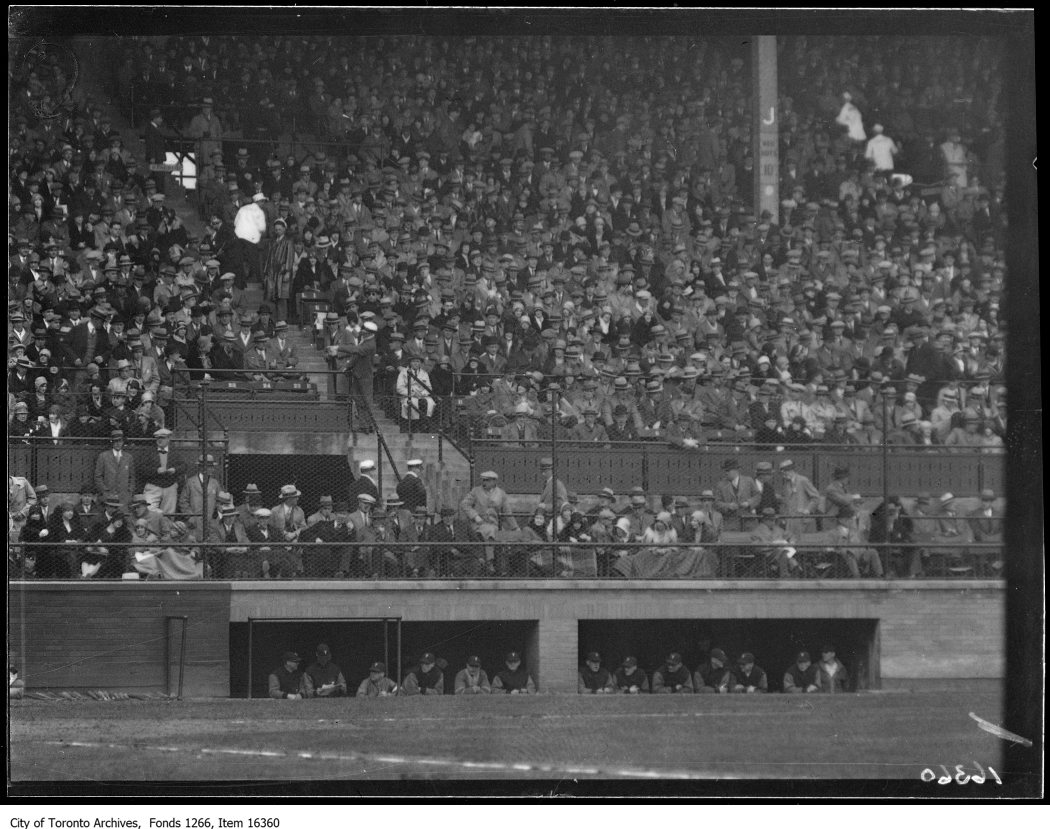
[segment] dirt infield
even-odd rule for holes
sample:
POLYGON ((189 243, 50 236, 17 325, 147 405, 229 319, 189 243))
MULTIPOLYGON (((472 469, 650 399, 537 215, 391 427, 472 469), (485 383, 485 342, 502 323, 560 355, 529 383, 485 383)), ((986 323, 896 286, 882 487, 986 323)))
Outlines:
POLYGON ((15 702, 11 706, 11 781, 331 780, 576 778, 597 779, 917 779, 925 768, 1001 766, 1001 741, 977 728, 969 712, 1000 723, 1001 695, 987 690, 823 696, 612 696, 456 697, 293 701, 241 700, 15 702))

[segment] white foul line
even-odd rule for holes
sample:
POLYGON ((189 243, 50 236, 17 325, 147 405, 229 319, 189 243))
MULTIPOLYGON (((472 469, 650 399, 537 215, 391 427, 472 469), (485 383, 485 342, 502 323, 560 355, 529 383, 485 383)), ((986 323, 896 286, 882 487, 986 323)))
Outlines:
POLYGON ((458 760, 446 758, 410 757, 395 755, 374 755, 352 752, 342 754, 332 753, 292 752, 227 748, 219 749, 108 743, 76 741, 47 741, 43 744, 67 747, 157 751, 267 758, 296 758, 329 761, 362 762, 382 764, 423 765, 479 770, 498 771, 548 772, 568 776, 596 776, 603 775, 628 778, 675 779, 706 779, 705 775, 679 770, 662 770, 639 768, 603 768, 543 763, 532 764, 458 760))

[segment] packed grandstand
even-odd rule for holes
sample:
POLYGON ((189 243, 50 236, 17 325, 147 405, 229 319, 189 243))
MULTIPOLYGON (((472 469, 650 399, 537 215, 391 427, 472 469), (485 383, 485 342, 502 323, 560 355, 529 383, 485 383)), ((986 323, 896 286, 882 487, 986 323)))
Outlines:
POLYGON ((739 39, 656 38, 222 37, 123 38, 108 54, 83 61, 92 78, 72 87, 62 56, 14 68, 10 134, 8 407, 10 572, 28 578, 312 578, 540 576, 623 578, 1000 576, 1003 440, 1006 434, 1003 149, 999 46, 984 38, 779 38, 779 211, 756 209, 750 52, 739 39), (322 491, 301 481, 231 493, 194 407, 208 385, 246 391, 276 387, 303 402, 348 401, 360 431, 440 433, 475 456, 537 450, 534 494, 510 500, 496 468, 472 469, 473 484, 439 501, 410 457, 396 490, 376 484, 374 459, 356 460, 342 483, 322 491), (569 458, 601 451, 626 459, 715 451, 717 472, 669 488, 600 480, 564 486, 569 458), (39 452, 94 446, 79 479, 37 478, 39 452), (940 462, 936 489, 887 472, 893 467, 940 462), (883 470, 875 492, 850 486, 859 466, 883 470))

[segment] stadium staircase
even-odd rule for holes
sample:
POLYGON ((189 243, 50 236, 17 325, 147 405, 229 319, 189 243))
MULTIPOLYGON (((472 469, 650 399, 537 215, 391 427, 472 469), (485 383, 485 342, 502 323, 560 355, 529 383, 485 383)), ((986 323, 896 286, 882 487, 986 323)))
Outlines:
MULTIPOLYGON (((376 407, 374 417, 398 474, 390 472, 390 459, 384 454, 383 496, 388 497, 395 493, 399 475, 404 475, 406 460, 419 457, 424 463, 424 477, 435 508, 458 502, 470 487, 470 466, 467 458, 446 441, 440 449, 438 435, 429 433, 407 435, 401 432, 398 424, 376 407)), ((365 459, 378 460, 383 450, 376 434, 360 433, 352 436, 348 430, 327 432, 292 428, 285 432, 252 433, 229 430, 229 452, 237 453, 346 455, 352 466, 365 459)), ((314 345, 310 329, 290 326, 289 337, 299 354, 299 366, 316 387, 321 401, 331 401, 328 367, 324 352, 314 345)), ((136 130, 124 117, 119 108, 98 85, 90 82, 89 94, 103 106, 112 119, 114 128, 120 132, 127 148, 138 159, 144 159, 145 154, 142 130, 136 130)), ((199 237, 203 230, 193 191, 184 189, 173 179, 168 180, 166 204, 176 211, 190 235, 199 237)), ((262 284, 248 284, 245 305, 254 310, 263 302, 262 284)), ((176 430, 186 435, 196 434, 195 418, 176 430)), ((209 428, 218 429, 221 421, 210 417, 209 428)), ((303 400, 304 407, 312 401, 303 400)))

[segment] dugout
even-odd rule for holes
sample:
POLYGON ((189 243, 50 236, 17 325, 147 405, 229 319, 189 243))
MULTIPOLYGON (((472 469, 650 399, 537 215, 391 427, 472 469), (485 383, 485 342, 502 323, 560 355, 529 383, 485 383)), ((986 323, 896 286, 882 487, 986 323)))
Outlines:
POLYGON ((756 664, 766 670, 771 693, 780 691, 784 673, 800 650, 807 650, 815 662, 820 658, 819 650, 826 641, 835 644, 837 657, 848 669, 853 691, 880 688, 878 619, 682 619, 659 619, 655 620, 580 620, 578 644, 580 666, 589 651, 599 651, 604 666, 613 672, 627 654, 635 656, 649 675, 660 666, 671 651, 682 653, 684 663, 693 672, 712 648, 721 648, 732 661, 745 651, 755 654, 756 664))
POLYGON ((402 622, 399 617, 386 618, 371 618, 307 620, 295 619, 254 619, 230 624, 230 697, 249 697, 258 698, 267 698, 269 674, 280 664, 280 654, 286 650, 295 650, 302 659, 304 669, 313 660, 316 646, 323 642, 331 648, 333 661, 342 669, 351 695, 366 676, 372 662, 380 660, 387 662, 389 677, 398 682, 427 650, 448 664, 444 669, 446 693, 453 693, 455 676, 471 655, 478 655, 490 678, 503 667, 506 651, 520 651, 534 679, 538 681, 537 621, 425 622, 402 622))
POLYGON ((281 663, 280 654, 291 649, 301 657, 304 669, 314 660, 317 644, 324 643, 330 646, 333 661, 341 668, 351 693, 368 673, 370 665, 377 660, 387 662, 389 676, 397 681, 399 618, 332 618, 307 621, 283 618, 262 618, 230 624, 230 697, 268 698, 268 675, 281 663))

